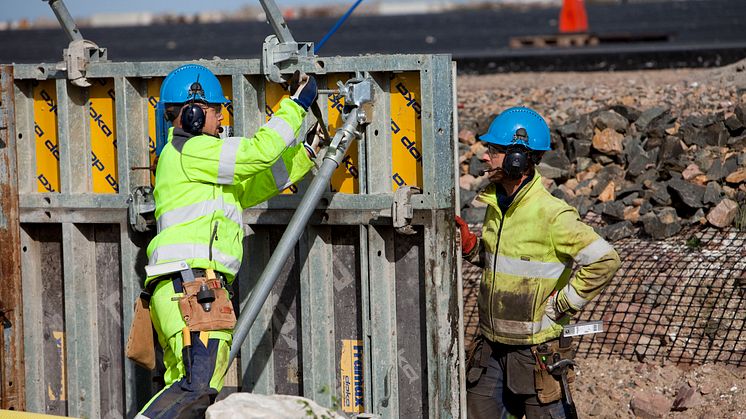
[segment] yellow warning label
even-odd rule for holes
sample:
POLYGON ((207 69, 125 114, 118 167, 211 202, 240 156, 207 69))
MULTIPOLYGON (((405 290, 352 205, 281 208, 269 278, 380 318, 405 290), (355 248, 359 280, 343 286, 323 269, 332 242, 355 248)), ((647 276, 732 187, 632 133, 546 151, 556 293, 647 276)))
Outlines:
POLYGON ((60 188, 59 177, 59 153, 57 129, 58 125, 57 110, 57 100, 55 80, 47 80, 33 83, 34 114, 34 125, 36 149, 36 173, 38 184, 38 192, 59 192, 60 188))
MULTIPOLYGON (((346 154, 337 170, 333 173, 331 181, 331 192, 337 192, 355 194, 359 193, 358 149, 358 145, 357 141, 353 141, 349 146, 346 154)), ((342 95, 338 94, 330 94, 328 98, 328 117, 329 133, 332 137, 336 131, 343 123, 342 113, 344 104, 344 99, 342 95)), ((328 89, 335 89, 337 80, 346 81, 351 77, 347 75, 342 74, 330 76, 327 81, 328 89)))
POLYGON ((401 186, 408 185, 422 187, 422 158, 421 99, 419 73, 415 72, 393 74, 390 86, 391 102, 392 156, 392 177, 394 190, 401 186))
MULTIPOLYGON (((148 139, 149 161, 151 166, 154 164, 156 156, 156 110, 158 102, 160 98, 160 88, 164 78, 152 78, 147 81, 148 107, 147 115, 148 125, 148 139)), ((151 185, 154 185, 154 173, 151 172, 151 185)))
POLYGON ((340 361, 341 405, 343 411, 347 413, 362 413, 364 409, 363 362, 363 342, 360 340, 350 340, 342 339, 342 349, 340 361))
MULTIPOLYGON (((230 127, 234 126, 233 119, 233 107, 231 102, 225 106, 223 106, 222 111, 223 119, 221 123, 223 127, 230 126, 230 127)), ((225 96, 228 100, 232 100, 232 81, 231 76, 220 76, 219 80, 225 96)))
POLYGON ((115 96, 113 79, 98 79, 93 81, 89 89, 90 95, 89 106, 91 141, 91 153, 93 188, 94 193, 118 193, 117 147, 115 123, 115 96))
POLYGON ((66 373, 65 340, 64 332, 60 331, 52 331, 52 335, 55 343, 55 348, 59 357, 61 370, 59 383, 47 383, 48 397, 50 401, 66 401, 66 373))

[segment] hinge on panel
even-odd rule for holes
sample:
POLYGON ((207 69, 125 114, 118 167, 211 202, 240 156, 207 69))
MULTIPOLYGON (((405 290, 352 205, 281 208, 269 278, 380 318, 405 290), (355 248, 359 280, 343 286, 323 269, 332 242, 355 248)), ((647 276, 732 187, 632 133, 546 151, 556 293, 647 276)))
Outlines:
POLYGON ((281 42, 276 35, 270 35, 265 40, 262 50, 262 54, 261 65, 263 74, 271 81, 275 83, 282 83, 286 81, 282 76, 282 72, 290 72, 288 68, 296 66, 304 71, 318 73, 319 69, 315 68, 314 61, 315 57, 313 53, 314 47, 312 42, 281 42))
POLYGON ((394 201, 392 205, 392 220, 393 226, 399 234, 411 235, 416 233, 411 224, 414 212, 411 202, 411 196, 415 194, 420 194, 423 192, 420 188, 413 186, 401 186, 394 194, 394 201))
POLYGON ((71 41, 67 48, 63 52, 63 57, 64 61, 59 62, 56 67, 59 70, 63 70, 67 71, 67 75, 72 84, 81 87, 88 87, 91 85, 85 75, 89 62, 100 62, 107 61, 107 52, 106 48, 100 48, 94 42, 83 39, 71 41))

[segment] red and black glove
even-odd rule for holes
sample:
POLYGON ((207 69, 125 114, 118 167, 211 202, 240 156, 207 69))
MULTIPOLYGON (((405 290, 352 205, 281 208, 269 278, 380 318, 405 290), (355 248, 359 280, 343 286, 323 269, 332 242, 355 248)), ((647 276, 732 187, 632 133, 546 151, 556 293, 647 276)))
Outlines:
POLYGON ((466 222, 459 216, 455 216, 455 221, 458 226, 460 230, 461 236, 462 254, 468 254, 473 250, 477 243, 477 236, 471 232, 466 222))

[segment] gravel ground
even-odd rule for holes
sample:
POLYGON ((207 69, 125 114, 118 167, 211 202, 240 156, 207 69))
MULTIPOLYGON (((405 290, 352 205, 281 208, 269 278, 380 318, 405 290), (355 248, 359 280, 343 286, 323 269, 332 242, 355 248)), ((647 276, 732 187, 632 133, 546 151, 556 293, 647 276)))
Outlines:
MULTIPOLYGON (((746 102, 746 63, 742 62, 724 68, 625 72, 551 73, 523 73, 480 76, 459 76, 458 81, 459 129, 471 129, 478 133, 486 130, 487 117, 512 106, 529 106, 543 114, 551 125, 561 125, 579 115, 620 103, 643 110, 656 106, 666 106, 678 117, 724 112, 727 116, 733 113, 737 104, 746 102)), ((617 417, 732 418, 746 418, 746 369, 718 364, 688 365, 654 362, 645 363, 618 359, 580 359, 575 394, 580 417, 613 418, 617 417), (671 410, 677 395, 689 388, 693 389, 684 407, 678 411, 671 410)), ((467 300, 467 317, 474 316, 476 307, 467 300)), ((472 330, 476 328, 475 319, 469 318, 472 330)), ((467 299, 475 298, 473 293, 465 292, 467 299)))

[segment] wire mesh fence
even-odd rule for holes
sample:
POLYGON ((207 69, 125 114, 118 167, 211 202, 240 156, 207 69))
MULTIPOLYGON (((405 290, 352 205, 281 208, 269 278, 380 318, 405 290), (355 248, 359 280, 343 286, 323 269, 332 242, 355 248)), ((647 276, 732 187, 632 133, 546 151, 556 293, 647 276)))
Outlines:
MULTIPOLYGON (((633 238, 622 239, 613 244, 622 258, 622 266, 607 288, 581 312, 578 321, 603 320, 605 332, 581 337, 578 341, 578 357, 614 357, 644 361, 663 360, 684 364, 701 363, 722 363, 746 367, 746 237, 746 233, 734 228, 723 230, 695 225, 685 229, 674 237, 661 241, 633 238)), ((464 284, 466 338, 467 349, 478 328, 477 300, 481 270, 464 262, 463 276, 464 284)))

